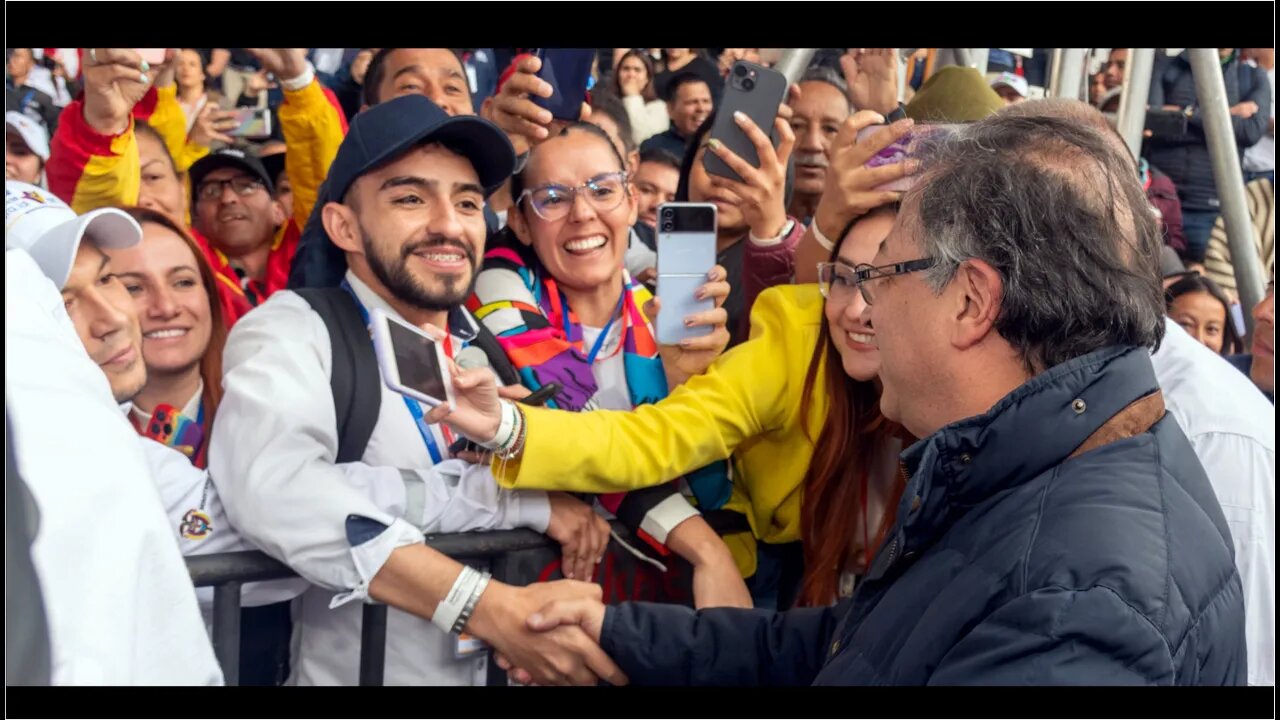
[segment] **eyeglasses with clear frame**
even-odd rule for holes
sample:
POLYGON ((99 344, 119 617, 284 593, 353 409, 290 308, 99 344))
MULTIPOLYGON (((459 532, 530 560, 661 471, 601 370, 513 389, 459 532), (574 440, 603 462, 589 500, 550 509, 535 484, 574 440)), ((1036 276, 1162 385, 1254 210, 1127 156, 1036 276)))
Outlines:
POLYGON ((603 213, 616 209, 627 195, 627 174, 622 171, 600 174, 575 187, 553 184, 525 190, 520 196, 518 202, 527 200, 537 216, 547 221, 556 221, 568 216, 578 195, 582 194, 588 203, 595 211, 603 213))

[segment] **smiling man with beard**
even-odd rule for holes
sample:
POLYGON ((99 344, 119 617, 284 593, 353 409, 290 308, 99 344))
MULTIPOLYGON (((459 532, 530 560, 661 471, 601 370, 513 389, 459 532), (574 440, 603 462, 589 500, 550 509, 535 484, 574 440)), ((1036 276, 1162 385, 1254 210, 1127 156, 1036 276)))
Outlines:
MULTIPOLYGON (((516 588, 496 581, 424 546, 422 534, 519 527, 545 532, 564 546, 566 557, 596 562, 608 540, 608 525, 585 504, 565 494, 499 490, 488 468, 450 457, 451 434, 422 420, 424 408, 382 384, 376 423, 362 453, 344 452, 330 381, 335 346, 350 353, 368 352, 330 334, 323 318, 301 294, 281 290, 238 322, 228 339, 224 355, 224 394, 211 442, 209 466, 233 523, 262 548, 314 584, 295 605, 292 685, 355 685, 360 662, 361 599, 388 603, 385 684, 483 685, 487 652, 447 633, 460 630, 539 665, 553 664, 580 678, 615 677, 613 664, 576 628, 558 638, 543 639, 528 632, 523 619, 550 596, 601 596, 600 586, 572 582, 516 588)), ((510 177, 516 160, 510 141, 497 126, 474 116, 451 116, 423 95, 410 94, 384 102, 357 115, 328 173, 329 201, 321 210, 325 232, 345 256, 348 269, 335 297, 370 313, 375 309, 416 326, 447 331, 446 353, 493 342, 465 307, 485 245, 484 199, 510 177)))

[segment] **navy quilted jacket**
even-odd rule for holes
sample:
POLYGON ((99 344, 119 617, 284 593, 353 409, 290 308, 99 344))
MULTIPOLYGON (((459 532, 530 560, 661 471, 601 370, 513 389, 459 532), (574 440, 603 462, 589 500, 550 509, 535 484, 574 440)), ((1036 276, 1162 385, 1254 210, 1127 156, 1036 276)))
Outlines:
POLYGON ((1096 429, 1128 405, 1158 388, 1146 350, 1114 347, 1077 358, 1041 374, 1007 396, 987 414, 957 422, 912 446, 902 455, 911 476, 895 526, 853 598, 834 607, 784 612, 730 609, 694 611, 682 607, 637 603, 608 608, 600 643, 636 684, 798 685, 813 684, 981 684, 1014 685, 1087 684, 1233 685, 1245 683, 1244 609, 1227 524, 1200 463, 1175 420, 1167 414, 1146 432, 1067 459, 1096 429))

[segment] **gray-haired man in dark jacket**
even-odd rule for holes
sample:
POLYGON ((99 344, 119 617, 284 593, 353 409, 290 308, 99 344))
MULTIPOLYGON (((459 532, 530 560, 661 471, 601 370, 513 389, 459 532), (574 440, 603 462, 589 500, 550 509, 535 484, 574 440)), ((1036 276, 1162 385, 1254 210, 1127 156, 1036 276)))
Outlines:
POLYGON ((583 625, 635 684, 794 685, 813 684, 1228 685, 1246 682, 1244 606, 1227 523, 1196 455, 1164 404, 1147 350, 1160 342, 1164 328, 1162 292, 1156 276, 1159 233, 1129 159, 1109 139, 1071 119, 1001 113, 925 148, 921 180, 906 196, 896 224, 859 280, 881 357, 882 411, 922 439, 902 454, 910 477, 894 525, 852 598, 833 607, 774 612, 629 603, 607 608, 594 600, 552 602, 529 622, 535 629, 570 623, 583 625))

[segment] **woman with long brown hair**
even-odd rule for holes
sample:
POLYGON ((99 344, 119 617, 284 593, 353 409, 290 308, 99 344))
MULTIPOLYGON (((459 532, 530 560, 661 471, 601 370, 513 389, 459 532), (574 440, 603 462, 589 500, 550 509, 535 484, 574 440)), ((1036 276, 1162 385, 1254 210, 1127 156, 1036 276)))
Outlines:
POLYGON ((649 138, 666 130, 670 123, 666 103, 657 97, 654 83, 655 71, 653 62, 644 51, 632 50, 622 55, 615 67, 610 86, 615 95, 621 99, 630 119, 633 141, 637 146, 649 138))
POLYGON ((214 274, 199 247, 185 229, 167 214, 148 208, 136 207, 125 209, 143 228, 143 241, 136 246, 110 251, 111 259, 122 282, 135 301, 142 333, 142 351, 147 370, 147 383, 133 401, 130 418, 139 433, 182 451, 197 467, 205 467, 207 442, 221 394, 222 352, 228 332, 214 274))
POLYGON ((877 548, 895 519, 897 502, 907 481, 897 458, 910 434, 879 413, 878 355, 874 345, 874 330, 863 323, 862 314, 866 306, 853 280, 856 265, 869 263, 897 215, 896 205, 877 209, 850 224, 832 251, 830 262, 819 265, 819 286, 825 298, 823 324, 806 379, 800 416, 807 417, 816 386, 820 383, 828 401, 828 413, 814 440, 814 453, 804 480, 801 519, 801 538, 805 568, 799 599, 801 605, 822 605, 852 594, 855 578, 865 573, 877 548))

